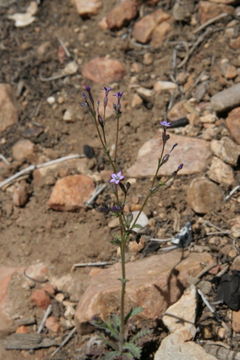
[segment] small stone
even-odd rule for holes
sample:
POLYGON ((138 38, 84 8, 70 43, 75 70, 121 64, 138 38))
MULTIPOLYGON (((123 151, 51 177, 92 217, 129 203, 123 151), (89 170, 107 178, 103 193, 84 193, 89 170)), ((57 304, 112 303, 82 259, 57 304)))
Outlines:
POLYGON ((240 104, 240 84, 236 84, 232 86, 219 92, 213 96, 212 96, 211 100, 211 104, 214 110, 218 112, 224 111, 230 108, 235 107, 240 104))
POLYGON ((232 327, 233 331, 234 331, 238 333, 240 332, 240 310, 238 311, 232 311, 232 327))
POLYGON ((142 213, 141 211, 140 217, 139 215, 139 211, 133 211, 132 214, 133 217, 130 226, 132 226, 135 221, 137 217, 138 215, 139 216, 138 219, 135 225, 136 225, 133 229, 133 231, 137 233, 142 231, 144 227, 146 227, 147 226, 149 222, 148 218, 143 211, 142 213))
POLYGON ((192 13, 194 9, 194 4, 192 0, 177 0, 174 5, 173 8, 173 16, 176 21, 185 21, 185 22, 190 20, 192 13))
POLYGON ((235 181, 234 177, 234 173, 231 167, 223 162, 223 161, 216 157, 213 157, 211 165, 209 170, 208 173, 209 178, 214 181, 220 184, 233 185, 235 181))
POLYGON ((21 181, 21 182, 17 184, 14 186, 13 195, 13 204, 18 207, 24 207, 26 204, 28 200, 29 196, 29 187, 25 181, 21 181))
POLYGON ((202 24, 215 17, 223 13, 232 14, 233 14, 234 10, 234 8, 230 6, 223 4, 218 4, 207 1, 200 1, 198 6, 199 12, 200 23, 202 24))
POLYGON ((123 0, 112 9, 108 14, 106 18, 107 25, 109 29, 118 29, 120 28, 136 17, 138 10, 138 5, 136 0, 123 0))
POLYGON ((234 271, 232 270, 240 271, 240 255, 238 255, 233 261, 232 265, 231 266, 231 270, 234 271))
POLYGON ((159 9, 154 12, 150 14, 145 16, 134 24, 133 31, 132 35, 135 40, 142 43, 147 43, 151 38, 153 31, 157 25, 161 23, 170 18, 170 15, 162 10, 163 9, 159 9))
POLYGON ((19 140, 17 143, 16 142, 12 148, 12 154, 14 159, 19 161, 32 160, 34 156, 35 146, 31 141, 26 139, 21 139, 23 140, 19 140))
POLYGON ((0 132, 2 132, 14 124, 17 123, 18 119, 18 114, 16 105, 16 101, 13 94, 13 90, 11 86, 7 84, 0 83, 0 132))
POLYGON ((227 334, 226 328, 220 327, 217 331, 217 336, 221 339, 222 339, 226 338, 227 334))
POLYGON ((50 198, 48 202, 48 206, 52 209, 62 211, 72 211, 83 207, 85 202, 87 201, 94 190, 94 185, 93 181, 90 177, 83 175, 70 175, 58 180, 53 189, 50 198))
POLYGON ((73 115, 71 110, 67 109, 64 113, 63 118, 64 121, 69 122, 73 122, 73 115))
POLYGON ((199 178, 195 178, 190 184, 187 191, 187 200, 188 204, 196 213, 205 214, 210 212, 214 210, 217 211, 220 207, 222 203, 223 199, 223 193, 221 189, 214 183, 210 181, 203 177, 199 178))
POLYGON ((62 293, 57 293, 55 297, 56 301, 62 303, 65 298, 64 294, 62 293))
POLYGON ((212 288, 212 284, 208 281, 202 280, 198 283, 198 287, 203 293, 203 294, 207 295, 211 292, 212 288))
POLYGON ((240 215, 237 215, 236 217, 230 220, 231 231, 231 235, 235 238, 240 238, 240 215))
POLYGON ((74 0, 75 4, 75 5, 80 16, 88 16, 95 15, 98 13, 102 6, 102 1, 100 0, 87 0, 89 1, 83 0, 74 0))
POLYGON ((131 106, 132 108, 136 108, 142 105, 143 101, 143 100, 138 94, 134 94, 131 102, 131 106))
POLYGON ((51 96, 47 98, 47 101, 49 105, 53 105, 56 101, 55 97, 51 96))
POLYGON ((86 78, 93 81, 94 82, 104 84, 108 84, 116 81, 120 81, 123 77, 125 74, 125 70, 122 64, 117 60, 112 59, 105 57, 98 57, 93 59, 83 66, 82 75, 86 78))
POLYGON ((240 107, 238 107, 234 109, 228 114, 228 116, 226 120, 226 124, 230 133, 232 137, 237 143, 238 144, 240 144, 240 107))
POLYGON ((115 217, 109 221, 108 226, 111 230, 112 229, 115 228, 119 226, 119 218, 115 217))
POLYGON ((139 96, 143 98, 145 100, 150 101, 152 99, 153 95, 153 91, 149 89, 143 87, 139 87, 138 89, 137 87, 137 92, 139 96))
POLYGON ((145 53, 143 57, 143 64, 146 65, 151 65, 153 63, 154 59, 153 55, 150 53, 145 53))
POLYGON ((237 68, 234 66, 225 62, 225 63, 222 64, 221 67, 222 72, 226 79, 230 80, 231 79, 235 79, 233 78, 237 77, 238 73, 237 68))
POLYGON ((165 81, 157 80, 159 81, 155 82, 154 87, 154 91, 158 93, 166 90, 173 90, 177 89, 177 85, 174 83, 169 81, 165 81))
POLYGON ((51 304, 51 300, 48 294, 44 290, 40 289, 37 289, 33 291, 31 295, 31 301, 38 307, 42 309, 47 309, 47 307, 51 304))
POLYGON ((163 43, 167 38, 172 29, 172 25, 171 25, 170 21, 164 21, 156 27, 153 31, 152 35, 151 44, 154 47, 152 48, 156 48, 162 45, 163 43))
POLYGON ((33 264, 29 266, 25 269, 25 273, 27 277, 32 279, 33 281, 42 282, 46 282, 48 279, 48 275, 49 271, 47 266, 43 263, 41 262, 39 263, 33 264))
POLYGON ((217 118, 215 114, 207 113, 209 114, 206 114, 200 117, 200 121, 203 123, 215 123, 217 119, 217 118))
POLYGON ((240 48, 240 36, 239 36, 236 38, 230 39, 230 41, 229 46, 234 49, 236 50, 240 48))
POLYGON ((52 332, 55 333, 59 333, 61 328, 61 326, 59 320, 54 316, 49 316, 46 321, 45 324, 46 328, 52 332))
POLYGON ((240 150, 240 145, 238 145, 232 141, 229 137, 224 137, 220 139, 222 140, 212 140, 211 143, 211 149, 214 154, 215 155, 225 162, 231 165, 236 166, 237 166, 239 160, 240 150))
POLYGON ((25 334, 30 332, 30 331, 29 327, 23 325, 21 326, 20 326, 16 329, 16 333, 19 334, 25 334))

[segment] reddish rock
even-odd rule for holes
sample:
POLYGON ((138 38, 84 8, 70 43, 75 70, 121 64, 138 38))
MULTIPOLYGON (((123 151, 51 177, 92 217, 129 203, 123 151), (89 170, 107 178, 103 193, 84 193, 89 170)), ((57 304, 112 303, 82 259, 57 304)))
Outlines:
POLYGON ((145 16, 134 24, 132 36, 134 37, 134 39, 142 43, 146 43, 146 42, 150 41, 153 31, 156 27, 160 23, 164 22, 170 18, 170 15, 162 10, 163 9, 159 9, 157 10, 151 14, 145 16))
POLYGON ((108 14, 106 18, 107 25, 109 29, 116 29, 120 28, 131 20, 136 17, 138 10, 138 5, 136 0, 123 0, 112 9, 108 14))
POLYGON ((48 205, 51 208, 55 210, 66 211, 70 211, 78 209, 84 206, 84 203, 88 200, 94 189, 94 184, 93 180, 89 177, 84 175, 71 175, 73 176, 68 176, 58 180, 54 187, 49 200, 48 205))
POLYGON ((163 41, 164 42, 171 31, 172 29, 171 23, 168 21, 164 21, 155 28, 152 35, 151 45, 155 48, 156 48, 162 45, 163 41))
MULTIPOLYGON (((209 147, 209 143, 205 140, 171 134, 166 146, 165 151, 166 155, 171 149, 174 144, 178 144, 176 148, 171 154, 169 161, 162 166, 159 171, 159 175, 171 175, 178 167, 182 163, 184 164, 183 169, 178 173, 183 175, 196 173, 202 171, 207 167, 209 158, 210 158, 211 154, 209 147)), ((155 173, 162 146, 162 137, 160 132, 159 135, 149 140, 139 149, 136 162, 127 171, 129 177, 138 177, 153 176, 155 173)))
POLYGON ((0 84, 0 132, 4 131, 5 130, 9 127, 14 124, 18 121, 18 114, 16 106, 16 102, 14 97, 13 94, 13 90, 10 85, 6 84, 0 84))
POLYGON ((208 173, 209 178, 214 181, 221 184, 232 185, 233 185, 235 180, 234 177, 234 173, 231 167, 223 162, 223 161, 216 157, 213 157, 211 165, 209 170, 208 173))
POLYGON ((94 82, 104 84, 109 84, 116 81, 120 81, 123 77, 125 75, 125 71, 124 67, 120 61, 112 59, 105 57, 98 57, 93 59, 83 66, 82 75, 86 78, 93 81, 94 82))
POLYGON ((31 295, 31 301, 38 307, 42 309, 47 309, 47 307, 51 304, 51 300, 50 297, 45 290, 41 289, 37 289, 33 291, 31 295))
MULTIPOLYGON (((19 301, 22 305, 22 299, 20 299, 16 296, 16 292, 14 292, 14 296, 12 295, 11 286, 12 282, 15 278, 16 275, 23 273, 23 267, 7 267, 2 265, 0 268, 0 334, 5 334, 12 330, 13 323, 12 321, 16 312, 21 313, 20 308, 21 310, 21 305, 19 305, 19 301)), ((15 286, 16 288, 16 283, 15 286)))
POLYGON ((50 283, 46 283, 42 288, 42 290, 44 290, 48 295, 53 296, 55 294, 56 290, 54 286, 50 283))
MULTIPOLYGON (((194 276, 200 272, 202 268, 213 261, 210 255, 206 253, 192 253, 185 257, 181 261, 181 252, 177 250, 164 254, 156 255, 132 262, 127 263, 126 268, 127 277, 126 302, 127 308, 141 306, 143 309, 139 316, 146 319, 155 319, 160 317, 170 304, 175 303, 181 295, 185 287, 187 287, 191 276, 194 276)), ((105 319, 112 313, 117 313, 119 309, 120 281, 120 264, 118 263, 109 268, 104 270, 92 277, 88 288, 81 298, 76 313, 76 320, 82 324, 90 320, 97 315, 105 319)))
POLYGON ((23 161, 27 160, 31 160, 33 159, 35 146, 34 145, 30 140, 25 139, 21 139, 17 143, 16 142, 12 148, 12 154, 15 160, 23 161))
POLYGON ((29 196, 29 188, 28 184, 24 181, 21 181, 21 182, 17 184, 14 186, 13 195, 13 204, 18 207, 22 207, 25 206, 28 200, 29 196))
POLYGON ((217 4, 212 2, 204 1, 200 1, 198 7, 199 5, 199 13, 200 23, 202 24, 211 19, 223 13, 233 14, 234 10, 234 8, 230 6, 223 4, 217 4))
POLYGON ((236 107, 238 108, 233 109, 229 114, 226 121, 226 124, 233 139, 239 144, 240 144, 240 107, 236 107))
POLYGON ((187 191, 187 201, 189 206, 197 213, 204 214, 208 213, 212 211, 217 211, 220 207, 222 203, 223 199, 223 193, 221 189, 214 183, 203 177, 199 178, 195 178, 190 184, 187 191))
POLYGON ((19 334, 25 334, 30 332, 30 331, 29 327, 23 325, 21 326, 20 326, 16 329, 16 333, 19 334))
POLYGON ((52 316, 48 317, 45 324, 46 328, 52 332, 57 333, 59 333, 61 328, 61 326, 58 319, 56 317, 52 316))
POLYGON ((212 140, 211 143, 211 149, 214 154, 225 162, 231 165, 236 166, 237 166, 239 160, 240 152, 240 145, 238 145, 234 142, 228 137, 224 137, 220 139, 222 140, 212 140))
POLYGON ((102 6, 102 0, 74 0, 75 4, 76 7, 79 14, 79 15, 84 16, 95 15, 98 13, 102 6))

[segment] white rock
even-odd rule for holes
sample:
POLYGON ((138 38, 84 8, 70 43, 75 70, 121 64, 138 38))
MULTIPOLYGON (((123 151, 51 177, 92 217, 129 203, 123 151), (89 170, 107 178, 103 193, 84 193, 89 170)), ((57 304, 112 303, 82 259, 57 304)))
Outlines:
POLYGON ((157 81, 154 85, 154 90, 155 92, 159 92, 167 90, 174 90, 178 87, 177 86, 175 83, 167 81, 162 81, 161 80, 157 81))
POLYGON ((176 333, 181 334, 183 341, 190 340, 195 336, 196 332, 195 324, 196 310, 196 289, 194 285, 192 285, 188 288, 187 288, 181 298, 174 304, 169 307, 165 313, 162 319, 164 323, 168 328, 171 333, 176 333))
POLYGON ((51 105, 54 104, 56 100, 55 101, 55 97, 51 96, 47 98, 48 105, 49 104, 51 105))
MULTIPOLYGON (((142 228, 143 228, 148 225, 149 220, 148 219, 148 218, 143 211, 138 218, 136 223, 135 225, 141 227, 135 227, 134 226, 133 231, 136 232, 136 233, 141 232, 142 228)), ((130 226, 133 225, 133 224, 137 217, 139 213, 139 211, 133 211, 132 214, 133 218, 130 226)))
POLYGON ((154 360, 217 360, 217 358, 205 352, 205 350, 199 345, 193 342, 188 342, 184 343, 182 337, 177 334, 171 334, 164 339, 161 344, 154 357, 154 360))

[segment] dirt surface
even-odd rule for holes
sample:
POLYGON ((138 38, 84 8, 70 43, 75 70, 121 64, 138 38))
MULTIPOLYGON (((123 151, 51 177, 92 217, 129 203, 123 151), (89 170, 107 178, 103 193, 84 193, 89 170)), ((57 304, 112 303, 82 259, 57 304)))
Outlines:
MULTIPOLYGON (((173 51, 180 41, 191 42, 194 30, 200 23, 174 22, 171 35, 159 48, 154 49, 149 44, 141 45, 132 39, 131 32, 135 20, 118 31, 101 30, 97 24, 116 2, 112 0, 105 0, 103 8, 95 17, 82 18, 78 15, 75 6, 69 1, 43 1, 39 8, 36 21, 27 27, 17 28, 12 21, 6 18, 6 14, 24 11, 30 1, 20 0, 8 7, 0 8, 0 42, 1 60, 0 83, 10 83, 18 94, 19 122, 1 134, 0 152, 11 162, 10 168, 2 175, 2 180, 28 165, 58 158, 66 155, 83 152, 83 146, 87 144, 93 147, 97 155, 95 160, 87 159, 84 164, 87 173, 96 174, 109 168, 101 152, 94 126, 88 114, 80 105, 82 88, 88 81, 81 76, 81 66, 94 57, 108 55, 121 61, 126 68, 126 75, 114 89, 124 91, 124 111, 121 122, 121 133, 120 137, 121 153, 120 164, 124 171, 135 162, 138 148, 154 135, 159 128, 159 121, 164 118, 170 98, 169 92, 163 93, 135 108, 130 107, 133 91, 130 86, 132 77, 136 76, 139 86, 151 89, 157 79, 170 80, 173 74, 172 63, 173 51), (12 147, 18 140, 27 138, 36 145, 35 157, 32 161, 22 163, 12 159, 12 147), (78 73, 58 80, 44 81, 40 79, 50 77, 63 68, 71 60, 75 60, 79 67, 78 73), (63 120, 63 114, 69 107, 74 112, 73 121, 68 123, 63 120), (144 66, 143 57, 147 51, 153 58, 152 64, 144 66), (136 75, 131 69, 136 62, 143 67, 136 75), (61 40, 69 50, 69 57, 62 53, 61 40), (54 95, 56 102, 52 105, 48 104, 47 99, 54 95)), ((25 178, 30 190, 30 197, 24 208, 14 206, 12 200, 12 192, 6 189, 0 193, 0 258, 2 264, 11 266, 30 264, 38 260, 51 264, 57 275, 68 273, 74 263, 117 260, 116 249, 110 242, 113 231, 107 226, 112 217, 97 211, 98 207, 112 197, 110 189, 106 190, 98 199, 93 209, 83 209, 73 212, 59 212, 48 209, 48 202, 52 188, 57 179, 67 175, 80 173, 77 169, 63 164, 49 176, 49 181, 39 185, 31 174, 25 178)), ((228 245, 236 250, 235 257, 239 254, 238 244, 233 248, 233 240, 227 236, 219 236, 218 243, 210 242, 205 233, 213 228, 201 225, 207 220, 224 230, 229 230, 229 221, 239 213, 239 203, 233 199, 222 204, 221 210, 203 215, 196 215, 186 202, 186 191, 193 175, 177 177, 173 185, 156 196, 147 207, 145 212, 151 220, 148 233, 156 237, 168 238, 177 233, 187 220, 193 223, 195 245, 207 247, 217 261, 228 263, 234 261, 227 253, 221 252, 220 248, 228 245)), ((226 26, 233 19, 229 17, 213 25, 214 31, 198 46, 182 70, 186 73, 191 82, 186 91, 173 99, 173 103, 196 96, 194 81, 203 73, 209 75, 208 86, 201 102, 208 102, 211 96, 226 86, 231 86, 235 81, 220 76, 217 67, 222 58, 226 58, 236 67, 240 66, 239 58, 235 50, 230 48, 224 31, 226 26)), ((129 200, 129 205, 138 204, 141 200, 149 179, 138 179, 134 185, 129 200)), ((147 14, 160 7, 170 12, 174 2, 165 0, 154 6, 150 6, 143 2, 141 6, 143 13, 147 14)), ((58 359, 79 358, 76 353, 79 343, 75 340, 58 359)), ((219 139, 226 131, 223 115, 216 125, 219 129, 215 139, 219 139)), ((193 126, 194 136, 200 137, 204 128, 202 123, 198 123, 193 126)), ((113 140, 112 120, 110 117, 107 131, 113 140)), ((93 91, 96 95, 101 91, 102 85, 93 85, 93 91)), ((234 348, 236 339, 231 338, 223 340, 234 348)), ((232 189, 228 186, 220 185, 226 194, 232 189)), ((198 19, 197 2, 195 2, 194 18, 198 19)), ((223 310, 223 316, 228 323, 227 310, 223 310)), ((40 359, 45 353, 40 350, 36 359, 40 359)), ((234 169, 236 177, 239 177, 239 169, 234 169)), ((81 270, 84 278, 89 270, 81 270)), ((214 333, 214 340, 222 340, 214 333)), ((239 21, 234 28, 239 32, 239 21)), ((13 352, 9 356, 20 358, 13 352)), ((34 359, 29 353, 26 358, 34 359)))

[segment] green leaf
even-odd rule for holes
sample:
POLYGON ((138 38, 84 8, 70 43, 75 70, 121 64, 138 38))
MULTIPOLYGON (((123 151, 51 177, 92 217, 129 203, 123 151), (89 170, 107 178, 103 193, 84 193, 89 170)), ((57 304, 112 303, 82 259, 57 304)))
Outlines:
POLYGON ((108 353, 104 355, 103 359, 106 360, 113 360, 119 358, 120 354, 121 355, 120 351, 109 351, 111 352, 106 352, 108 353))
POLYGON ((133 225, 132 229, 137 228, 141 229, 145 228, 141 225, 136 223, 135 225, 134 223, 134 227, 133 225))
POLYGON ((153 332, 149 329, 142 329, 140 330, 136 333, 136 334, 131 337, 131 342, 136 343, 143 337, 147 335, 149 335, 153 332))
POLYGON ((133 307, 125 317, 125 323, 127 323, 130 318, 138 314, 143 311, 143 308, 141 307, 135 307, 134 309, 133 307))
POLYGON ((126 350, 127 350, 135 357, 133 358, 140 359, 141 355, 141 348, 138 346, 130 342, 123 344, 123 349, 126 350))

